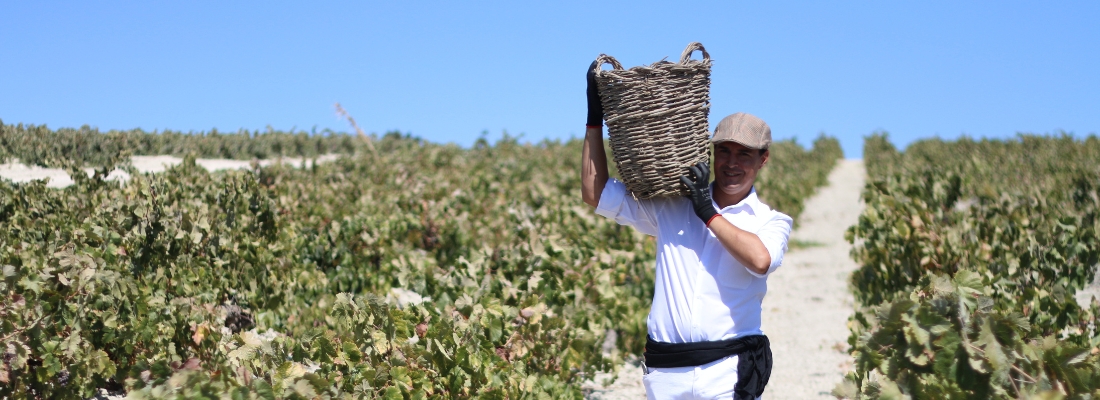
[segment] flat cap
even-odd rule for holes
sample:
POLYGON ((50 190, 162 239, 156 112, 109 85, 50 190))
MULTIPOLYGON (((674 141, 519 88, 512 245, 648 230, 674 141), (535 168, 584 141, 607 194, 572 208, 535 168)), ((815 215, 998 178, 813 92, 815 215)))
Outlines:
POLYGON ((714 134, 711 140, 712 143, 719 143, 729 141, 737 142, 749 148, 758 149, 767 149, 771 143, 771 131, 769 126, 762 120, 755 116, 745 113, 739 112, 730 115, 722 119, 714 130, 714 134))

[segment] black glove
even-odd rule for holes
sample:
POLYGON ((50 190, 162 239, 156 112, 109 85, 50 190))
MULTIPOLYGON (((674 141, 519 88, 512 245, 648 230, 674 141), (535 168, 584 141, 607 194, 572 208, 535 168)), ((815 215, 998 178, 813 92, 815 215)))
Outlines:
POLYGON ((598 85, 595 78, 595 70, 598 66, 594 60, 588 69, 587 76, 587 93, 588 113, 586 125, 596 127, 602 126, 603 120, 603 110, 602 105, 597 88, 598 85))
POLYGON ((705 162, 701 162, 688 168, 688 174, 680 177, 680 181, 686 186, 689 191, 688 196, 692 203, 694 211, 699 218, 708 226, 711 220, 718 214, 713 205, 709 187, 710 182, 709 178, 710 170, 709 165, 705 162))

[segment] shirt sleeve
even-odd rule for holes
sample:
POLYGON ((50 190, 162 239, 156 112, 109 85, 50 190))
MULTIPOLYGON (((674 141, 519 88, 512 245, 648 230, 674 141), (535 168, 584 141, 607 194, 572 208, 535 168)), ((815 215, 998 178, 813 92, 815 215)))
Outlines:
POLYGON ((654 202, 647 200, 637 200, 629 192, 624 184, 616 179, 609 178, 601 195, 599 203, 596 209, 597 214, 613 220, 620 225, 630 226, 647 235, 657 236, 658 232, 656 215, 654 211, 654 202))
POLYGON ((768 271, 764 274, 759 274, 746 268, 749 273, 757 277, 765 277, 777 269, 782 263, 784 255, 788 248, 788 243, 793 223, 793 221, 789 216, 777 212, 775 216, 764 225, 757 233, 758 237, 764 245, 772 259, 768 271))

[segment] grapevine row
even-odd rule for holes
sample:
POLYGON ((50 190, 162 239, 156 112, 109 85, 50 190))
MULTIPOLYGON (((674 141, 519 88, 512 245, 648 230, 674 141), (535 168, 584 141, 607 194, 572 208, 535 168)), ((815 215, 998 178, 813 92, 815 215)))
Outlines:
MULTIPOLYGON (((301 169, 279 166, 211 173, 195 165, 193 151, 181 164, 159 174, 136 174, 125 184, 74 173, 74 186, 51 190, 41 181, 22 184, 0 183, 0 294, 0 351, 0 398, 87 398, 100 388, 123 391, 136 398, 581 398, 581 381, 620 364, 626 354, 639 354, 645 339, 645 321, 653 288, 653 240, 597 216, 579 200, 580 141, 522 144, 510 137, 466 149, 389 134, 373 142, 374 152, 360 149, 332 162, 301 169), (618 336, 614 349, 603 346, 609 330, 618 336)), ((790 141, 777 143, 768 168, 796 172, 762 179, 760 191, 778 204, 799 205, 840 157, 835 139, 821 137, 809 151, 790 141)))
POLYGON ((1100 143, 1094 138, 1022 136, 1015 140, 920 140, 899 153, 882 134, 866 138, 865 155, 870 179, 862 195, 867 208, 847 234, 860 268, 850 277, 857 303, 849 341, 857 368, 833 393, 846 398, 980 399, 1053 398, 1086 399, 1100 397, 1100 333, 1096 328, 1100 302, 1079 304, 1073 295, 1093 281, 1100 258, 1100 172, 1095 161, 1100 155, 1100 143))

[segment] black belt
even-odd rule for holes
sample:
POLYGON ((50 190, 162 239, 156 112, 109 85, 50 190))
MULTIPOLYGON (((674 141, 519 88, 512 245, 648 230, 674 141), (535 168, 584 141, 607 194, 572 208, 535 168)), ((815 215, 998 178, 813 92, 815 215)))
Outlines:
POLYGON ((768 338, 763 335, 753 335, 728 340, 687 343, 671 343, 659 342, 648 336, 644 356, 646 367, 663 368, 695 366, 702 365, 733 355, 738 355, 738 377, 735 389, 735 400, 751 400, 760 396, 769 380, 772 367, 772 355, 768 338))

